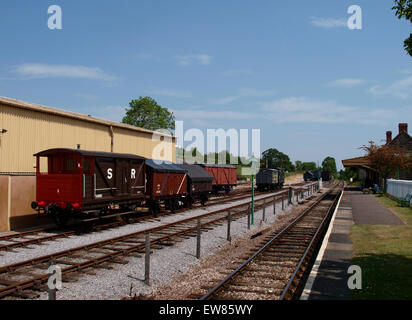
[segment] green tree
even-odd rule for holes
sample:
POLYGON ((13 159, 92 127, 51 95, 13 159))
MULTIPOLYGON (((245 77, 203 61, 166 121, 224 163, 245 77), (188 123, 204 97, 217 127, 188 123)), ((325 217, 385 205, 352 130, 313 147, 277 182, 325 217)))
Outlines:
POLYGON ((301 167, 302 169, 302 171, 309 171, 316 170, 317 168, 316 163, 314 162, 303 162, 301 167))
POLYGON ((295 170, 298 171, 303 171, 302 166, 303 162, 302 164, 302 161, 297 160, 296 162, 295 160, 295 170))
POLYGON ((281 152, 274 148, 271 148, 262 153, 261 165, 262 167, 266 167, 266 162, 268 166, 268 168, 273 168, 280 167, 290 172, 292 172, 296 169, 290 160, 289 156, 281 152))
POLYGON ((348 168, 344 169, 346 170, 340 170, 339 175, 339 177, 341 180, 350 181, 350 178, 352 178, 354 182, 355 181, 359 180, 359 178, 358 174, 355 170, 348 168))
POLYGON ((126 109, 126 114, 122 121, 124 123, 151 130, 165 129, 170 130, 175 130, 175 115, 166 108, 160 106, 153 98, 147 97, 139 97, 139 99, 133 100, 129 103, 129 108, 126 109))
MULTIPOLYGON (((395 4, 395 6, 391 9, 396 10, 396 15, 399 19, 404 18, 412 23, 412 0, 394 0, 395 4)), ((404 42, 404 47, 410 56, 412 56, 412 32, 409 37, 404 42)))
POLYGON ((322 167, 323 171, 329 171, 335 176, 337 175, 337 171, 336 162, 334 158, 332 157, 327 157, 323 160, 322 165, 322 167))

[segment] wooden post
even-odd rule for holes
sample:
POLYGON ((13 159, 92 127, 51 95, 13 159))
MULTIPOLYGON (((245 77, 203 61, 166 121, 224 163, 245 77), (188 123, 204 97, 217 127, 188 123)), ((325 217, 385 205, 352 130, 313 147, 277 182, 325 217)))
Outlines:
MULTIPOLYGON (((53 290, 50 285, 51 280, 50 277, 53 276, 54 273, 49 272, 48 274, 49 278, 48 283, 48 300, 56 300, 56 287, 53 283, 53 290)), ((49 267, 51 267, 55 265, 55 262, 53 258, 50 262, 49 267)))
POLYGON ((284 209, 284 198, 282 195, 282 212, 284 209))
POLYGON ((266 199, 264 199, 263 202, 263 210, 262 221, 265 221, 265 213, 266 203, 266 199))
POLYGON ((230 210, 228 211, 227 222, 228 222, 227 227, 227 241, 231 241, 231 214, 230 210))
POLYGON ((196 255, 197 259, 200 259, 201 251, 201 221, 202 220, 198 219, 197 224, 197 242, 196 255))
POLYGON ((273 202, 273 214, 276 215, 276 197, 274 197, 273 202))
POLYGON ((146 285, 150 285, 150 233, 146 233, 145 248, 145 283, 146 285))

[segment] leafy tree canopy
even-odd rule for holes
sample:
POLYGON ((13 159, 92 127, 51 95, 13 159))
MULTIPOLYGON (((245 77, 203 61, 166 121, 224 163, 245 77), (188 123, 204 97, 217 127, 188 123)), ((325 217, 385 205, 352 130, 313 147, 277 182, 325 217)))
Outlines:
MULTIPOLYGON (((412 0, 394 0, 395 4, 395 6, 391 9, 396 10, 396 15, 399 19, 404 18, 412 23, 412 0)), ((404 42, 404 47, 410 56, 412 56, 412 32, 409 37, 404 42)))
POLYGON ((274 168, 279 167, 283 168, 288 171, 291 172, 295 170, 294 166, 290 160, 289 156, 281 152, 274 148, 271 148, 262 153, 262 157, 261 164, 262 167, 266 167, 266 163, 268 168, 274 168))
POLYGON ((147 97, 139 97, 139 99, 132 100, 129 104, 129 108, 126 109, 126 114, 122 121, 124 123, 151 130, 165 129, 170 130, 175 130, 175 115, 166 108, 160 106, 153 98, 147 97))
POLYGON ((317 168, 316 163, 314 162, 309 162, 295 161, 295 167, 296 171, 307 171, 316 170, 317 168))
POLYGON ((322 167, 323 171, 329 171, 334 175, 336 176, 337 174, 337 168, 335 159, 332 157, 326 157, 322 163, 322 167))

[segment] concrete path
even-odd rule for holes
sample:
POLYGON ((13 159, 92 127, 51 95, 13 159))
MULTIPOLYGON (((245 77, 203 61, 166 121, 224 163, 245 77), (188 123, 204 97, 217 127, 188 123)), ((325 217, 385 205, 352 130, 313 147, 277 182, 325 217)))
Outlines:
POLYGON ((352 254, 352 244, 350 240, 350 231, 353 223, 350 196, 344 193, 334 219, 330 233, 326 235, 328 238, 324 240, 327 241, 320 251, 316 262, 312 270, 317 269, 317 272, 312 272, 308 282, 311 281, 312 287, 305 290, 306 299, 313 300, 345 300, 350 299, 350 291, 347 285, 347 270, 351 264, 352 254))
POLYGON ((353 249, 350 237, 352 224, 381 225, 404 225, 402 220, 389 210, 383 207, 376 199, 374 195, 364 194, 358 189, 346 188, 335 215, 313 267, 301 299, 318 300, 348 300, 351 296, 351 292, 347 286, 347 282, 350 275, 347 272, 351 262, 353 249))
POLYGON ((404 225, 403 221, 397 216, 388 209, 383 207, 376 199, 374 195, 368 194, 363 194, 361 191, 353 190, 347 192, 350 194, 352 206, 353 213, 353 217, 355 224, 374 225, 404 225))

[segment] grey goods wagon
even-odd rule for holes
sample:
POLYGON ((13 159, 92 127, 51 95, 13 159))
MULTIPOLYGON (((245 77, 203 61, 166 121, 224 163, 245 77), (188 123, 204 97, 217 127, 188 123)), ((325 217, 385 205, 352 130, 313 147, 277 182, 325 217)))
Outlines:
POLYGON ((284 183, 284 171, 282 168, 272 169, 267 168, 263 168, 261 169, 260 169, 256 176, 256 182, 257 188, 259 191, 268 190, 274 190, 278 188, 282 188, 284 183))
POLYGON ((181 164, 178 166, 188 171, 187 172, 188 179, 187 188, 187 206, 191 207, 194 202, 199 200, 203 206, 209 198, 209 196, 212 191, 212 183, 215 178, 211 175, 199 165, 193 164, 181 164))

